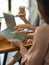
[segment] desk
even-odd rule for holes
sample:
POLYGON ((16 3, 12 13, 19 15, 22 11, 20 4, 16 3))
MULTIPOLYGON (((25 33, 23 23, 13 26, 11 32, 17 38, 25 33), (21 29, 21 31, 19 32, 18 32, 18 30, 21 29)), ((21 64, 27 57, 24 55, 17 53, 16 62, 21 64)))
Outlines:
MULTIPOLYGON (((3 40, 5 40, 4 38, 0 43, 0 53, 5 53, 3 65, 7 64, 6 63, 7 56, 8 52, 10 52, 15 51, 20 49, 18 48, 14 48, 16 47, 9 45, 11 44, 6 43, 8 42, 3 40)), ((28 48, 29 47, 33 44, 31 43, 24 43, 24 46, 28 48)))
MULTIPOLYGON (((0 44, 0 54, 3 53, 4 53, 15 51, 20 49, 18 48, 14 48, 16 47, 9 45, 11 44, 2 43, 4 44, 0 44)), ((28 48, 33 44, 31 43, 27 44, 29 43, 24 43, 24 46, 28 48)))
MULTIPOLYGON (((10 52, 15 51, 20 49, 18 48, 16 48, 10 45, 5 39, 5 38, 1 41, 0 42, 0 53, 5 53, 3 65, 7 64, 6 63, 6 60, 8 52, 10 52)), ((24 39, 24 38, 18 35, 12 34, 10 33, 14 31, 13 30, 12 28, 8 28, 8 29, 1 32, 0 33, 1 34, 6 37, 12 39, 10 38, 15 38, 16 39, 17 38, 21 40, 22 42, 24 39)), ((33 44, 29 43, 26 43, 28 44, 24 43, 24 46, 27 47, 31 46, 33 44)))

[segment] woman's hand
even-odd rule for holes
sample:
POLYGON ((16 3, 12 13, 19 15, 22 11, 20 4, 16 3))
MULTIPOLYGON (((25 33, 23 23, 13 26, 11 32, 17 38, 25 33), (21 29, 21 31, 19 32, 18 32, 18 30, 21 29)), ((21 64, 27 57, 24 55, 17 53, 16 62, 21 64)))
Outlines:
POLYGON ((29 24, 20 24, 22 25, 15 26, 14 29, 16 31, 21 31, 27 28, 28 29, 33 30, 33 33, 37 27, 29 24))
POLYGON ((27 28, 29 29, 29 26, 32 26, 29 24, 22 24, 24 25, 19 25, 14 27, 14 32, 15 34, 19 34, 24 37, 28 39, 30 38, 31 40, 33 37, 34 33, 27 33, 23 30, 27 28), (32 34, 32 35, 31 36, 31 34, 32 34))
POLYGON ((14 29, 16 31, 21 31, 25 29, 26 27, 27 29, 27 24, 23 24, 21 25, 15 26, 14 29))
POLYGON ((20 19, 24 21, 26 24, 30 24, 30 23, 26 18, 26 12, 25 11, 21 12, 23 11, 19 11, 18 14, 20 19))
POLYGON ((19 16, 20 19, 24 21, 26 20, 26 13, 24 12, 25 13, 18 12, 18 15, 23 14, 22 16, 19 16))
POLYGON ((27 56, 25 54, 22 58, 21 63, 21 65, 25 65, 25 64, 27 61, 27 56))
POLYGON ((8 42, 10 43, 15 47, 19 47, 20 49, 23 45, 23 44, 20 40, 16 39, 8 39, 8 42))

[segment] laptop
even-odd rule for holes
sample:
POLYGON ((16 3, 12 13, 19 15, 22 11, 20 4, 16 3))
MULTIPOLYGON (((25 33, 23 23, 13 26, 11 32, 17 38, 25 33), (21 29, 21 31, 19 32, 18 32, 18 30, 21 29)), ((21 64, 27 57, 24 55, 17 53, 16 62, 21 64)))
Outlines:
POLYGON ((16 25, 14 15, 9 14, 5 13, 4 14, 3 12, 4 16, 7 26, 7 28, 5 30, 1 31, 0 30, 0 35, 2 35, 7 38, 10 39, 18 39, 22 41, 22 42, 26 39, 24 37, 18 34, 14 34, 11 32, 15 31, 13 29, 16 25))
MULTIPOLYGON (((16 26, 18 26, 16 25, 20 23, 24 24, 26 24, 21 22, 23 21, 19 20, 18 21, 20 22, 15 23, 15 20, 14 15, 9 14, 5 13, 4 14, 3 12, 6 23, 7 27, 14 28, 16 26)), ((23 31, 27 33, 30 32, 30 33, 34 31, 26 29, 23 31)))
POLYGON ((15 16, 10 14, 4 13, 3 12, 6 23, 8 29, 9 26, 10 28, 14 28, 16 25, 14 17, 15 16))

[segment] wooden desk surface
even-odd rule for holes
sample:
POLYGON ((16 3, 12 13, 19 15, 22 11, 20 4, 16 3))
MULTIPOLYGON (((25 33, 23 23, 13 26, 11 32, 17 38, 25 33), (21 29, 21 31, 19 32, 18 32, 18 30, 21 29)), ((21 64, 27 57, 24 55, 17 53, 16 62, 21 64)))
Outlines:
MULTIPOLYGON (((18 50, 20 49, 18 48, 16 48, 8 43, 7 40, 5 42, 5 37, 4 39, 0 41, 0 53, 4 53, 13 51, 18 50)), ((29 47, 33 44, 31 43, 24 43, 24 44, 25 47, 29 47)))

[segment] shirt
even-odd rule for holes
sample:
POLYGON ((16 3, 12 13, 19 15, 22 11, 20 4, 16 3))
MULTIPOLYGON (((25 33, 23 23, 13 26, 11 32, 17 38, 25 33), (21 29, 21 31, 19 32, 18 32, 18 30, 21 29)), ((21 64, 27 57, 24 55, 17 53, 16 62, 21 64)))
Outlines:
MULTIPOLYGON (((27 59, 27 62, 25 63, 25 65, 49 65, 49 25, 48 24, 43 24, 43 25, 38 27, 37 29, 35 30, 35 34, 33 38, 33 43, 30 49, 27 51, 27 53, 24 54, 24 55, 26 55, 27 58, 26 58, 27 59)), ((23 54, 23 53, 22 54, 23 54)))

